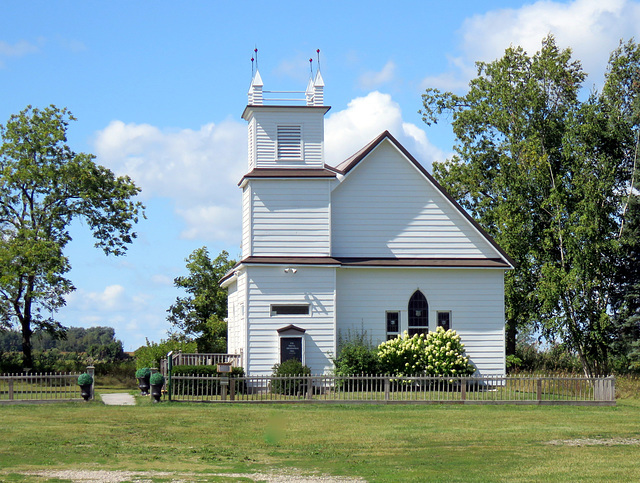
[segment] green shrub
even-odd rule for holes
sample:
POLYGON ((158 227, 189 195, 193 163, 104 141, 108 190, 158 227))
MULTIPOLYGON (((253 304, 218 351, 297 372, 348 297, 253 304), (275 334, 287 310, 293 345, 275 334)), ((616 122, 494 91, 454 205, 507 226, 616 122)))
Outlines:
POLYGON ((276 394, 297 395, 303 394, 306 389, 306 384, 305 379, 292 377, 293 376, 307 376, 312 374, 310 368, 304 365, 299 361, 295 359, 290 359, 284 362, 273 366, 273 377, 286 377, 286 379, 272 379, 271 384, 271 391, 276 394))
POLYGON ((82 373, 78 378, 78 382, 77 380, 78 385, 89 385, 93 383, 93 378, 90 374, 86 373, 82 373))
MULTIPOLYGON (((191 375, 209 375, 218 376, 217 367, 216 365, 177 365, 172 367, 172 374, 191 375)), ((231 377, 244 377, 245 373, 243 367, 232 367, 232 372, 228 375, 231 377)))
POLYGON ((151 370, 147 367, 142 367, 144 368, 140 368, 136 371, 135 376, 138 379, 142 379, 149 378, 151 374, 151 370))
POLYGON ((160 373, 152 373, 150 377, 150 384, 153 385, 163 385, 165 381, 165 380, 164 376, 160 373))
POLYGON ((334 367, 334 373, 339 376, 348 376, 365 374, 370 375, 374 375, 379 373, 379 359, 377 349, 366 336, 366 332, 359 333, 355 335, 349 332, 346 340, 339 339, 338 343, 339 347, 339 354, 337 358, 333 359, 334 367))
POLYGON ((582 365, 577 355, 562 344, 552 344, 543 348, 537 341, 526 340, 517 342, 515 355, 521 362, 520 366, 516 367, 510 367, 510 372, 537 373, 581 373, 582 369, 582 365))
POLYGON ((197 349, 197 345, 195 341, 185 341, 173 339, 163 340, 158 343, 146 341, 147 345, 139 348, 134 352, 137 368, 150 367, 160 367, 160 361, 165 358, 170 351, 178 352, 181 351, 185 353, 196 353, 197 349))

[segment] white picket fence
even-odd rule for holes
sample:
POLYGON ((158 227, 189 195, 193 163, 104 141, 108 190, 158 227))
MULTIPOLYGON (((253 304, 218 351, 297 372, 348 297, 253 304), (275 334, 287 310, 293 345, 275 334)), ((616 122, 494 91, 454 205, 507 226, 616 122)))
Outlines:
MULTIPOLYGON (((56 402, 83 400, 80 387, 77 383, 79 373, 28 373, 0 374, 0 404, 20 402, 56 402)), ((92 368, 88 368, 87 372, 92 373, 92 368)))
POLYGON ((405 377, 373 375, 347 376, 322 375, 277 377, 270 376, 223 377, 212 375, 189 375, 171 374, 167 398, 174 401, 225 402, 283 402, 394 403, 515 404, 562 405, 615 405, 615 377, 594 378, 550 376, 546 377, 496 376, 472 377, 442 377, 420 376, 405 377))

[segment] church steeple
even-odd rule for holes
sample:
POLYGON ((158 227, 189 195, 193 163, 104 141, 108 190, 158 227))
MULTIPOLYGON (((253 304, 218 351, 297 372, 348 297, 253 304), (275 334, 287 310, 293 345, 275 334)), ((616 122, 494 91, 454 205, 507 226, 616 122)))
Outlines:
POLYGON ((248 163, 249 171, 256 169, 324 169, 324 115, 330 108, 324 105, 324 81, 318 67, 315 72, 310 58, 310 77, 305 91, 283 91, 263 90, 263 82, 256 62, 255 71, 252 67, 252 79, 248 94, 248 104, 242 116, 248 123, 248 163))

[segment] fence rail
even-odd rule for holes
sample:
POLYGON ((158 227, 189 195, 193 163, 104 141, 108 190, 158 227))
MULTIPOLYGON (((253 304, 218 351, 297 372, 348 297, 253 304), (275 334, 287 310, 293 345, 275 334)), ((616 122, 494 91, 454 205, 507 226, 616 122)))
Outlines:
MULTIPOLYGON (((236 366, 240 365, 241 355, 239 354, 207 353, 176 353, 169 356, 172 360, 172 366, 181 365, 205 365, 212 366, 221 363, 231 363, 232 366, 236 366)), ((160 360, 160 372, 165 376, 167 376, 168 370, 168 359, 167 358, 160 360)))
POLYGON ((75 373, 53 373, 31 374, 19 373, 21 374, 4 374, 0 375, 0 404, 18 402, 65 401, 69 401, 82 400, 81 390, 77 383, 79 374, 75 373))
POLYGON ((225 377, 206 375, 201 376, 173 374, 167 396, 173 401, 224 402, 280 402, 397 403, 517 404, 598 405, 615 405, 615 379, 611 377, 596 378, 574 377, 522 377, 500 376, 472 377, 438 377, 420 376, 408 377, 386 376, 337 376, 329 375, 281 377, 267 376, 225 377))

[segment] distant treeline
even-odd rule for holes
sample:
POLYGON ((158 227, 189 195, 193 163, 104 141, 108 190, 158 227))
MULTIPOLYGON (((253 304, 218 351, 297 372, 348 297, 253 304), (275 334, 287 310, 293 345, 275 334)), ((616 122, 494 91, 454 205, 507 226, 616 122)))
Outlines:
MULTIPOLYGON (((32 339, 33 349, 37 351, 56 349, 61 352, 67 352, 86 353, 98 359, 107 359, 111 360, 120 358, 123 354, 123 343, 115 338, 115 330, 110 327, 95 327, 89 328, 69 327, 61 338, 56 338, 47 332, 39 331, 34 332, 32 339)), ((9 330, 0 332, 0 352, 18 352, 22 350, 22 337, 20 332, 9 330)))

